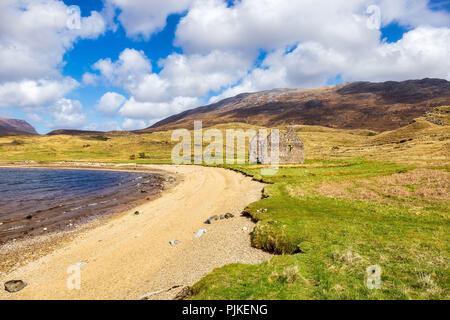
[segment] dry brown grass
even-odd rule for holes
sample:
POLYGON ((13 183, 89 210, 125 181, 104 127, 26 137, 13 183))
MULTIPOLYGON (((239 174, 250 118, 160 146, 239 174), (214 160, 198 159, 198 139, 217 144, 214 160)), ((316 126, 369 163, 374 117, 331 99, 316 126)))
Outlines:
MULTIPOLYGON (((314 162, 316 163, 304 164, 293 164, 279 165, 279 168, 322 168, 341 167, 345 167, 349 165, 347 164, 329 164, 314 162)), ((271 165, 252 165, 247 167, 250 169, 254 169, 267 168, 271 167, 271 165)))
MULTIPOLYGON (((418 198, 434 201, 450 201, 450 173, 444 171, 419 168, 408 172, 361 180, 338 182, 324 182, 318 185, 313 191, 326 196, 347 198, 354 200, 377 200, 388 199, 392 197, 418 198)), ((300 187, 288 190, 291 195, 303 196, 307 194, 306 190, 300 187)))
POLYGON ((396 174, 389 176, 379 177, 375 179, 376 183, 387 189, 381 193, 398 193, 402 196, 422 198, 429 198, 450 201, 450 173, 438 170, 423 169, 421 168, 404 173, 396 174))
POLYGON ((342 159, 358 157, 379 161, 394 161, 403 163, 433 166, 448 166, 450 157, 450 107, 437 107, 435 111, 418 118, 411 124, 398 129, 377 134, 367 130, 344 130, 312 126, 296 126, 296 131, 304 142, 307 154, 307 159, 342 159), (429 119, 438 119, 437 124, 429 119))

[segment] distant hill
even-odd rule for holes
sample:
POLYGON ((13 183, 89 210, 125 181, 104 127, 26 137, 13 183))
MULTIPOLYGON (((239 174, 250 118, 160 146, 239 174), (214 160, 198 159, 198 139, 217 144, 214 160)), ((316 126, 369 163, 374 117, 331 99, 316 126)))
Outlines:
POLYGON ((442 79, 411 80, 400 82, 389 81, 380 83, 362 82, 355 82, 318 89, 277 89, 254 93, 246 93, 235 96, 210 105, 189 110, 167 118, 140 132, 149 132, 182 128, 192 129, 194 120, 203 120, 203 126, 206 127, 222 123, 239 122, 270 127, 293 124, 326 126, 331 128, 346 129, 366 129, 378 131, 384 131, 396 129, 406 125, 413 119, 422 115, 436 106, 450 105, 450 82, 442 79))
POLYGON ((25 134, 37 134, 37 133, 33 126, 32 126, 27 122, 23 120, 15 119, 1 118, 0 116, 0 135, 4 135, 25 134))
POLYGON ((54 130, 46 134, 49 135, 71 135, 75 136, 80 135, 101 135, 105 133, 101 131, 86 131, 82 130, 66 129, 57 129, 59 130, 54 130))

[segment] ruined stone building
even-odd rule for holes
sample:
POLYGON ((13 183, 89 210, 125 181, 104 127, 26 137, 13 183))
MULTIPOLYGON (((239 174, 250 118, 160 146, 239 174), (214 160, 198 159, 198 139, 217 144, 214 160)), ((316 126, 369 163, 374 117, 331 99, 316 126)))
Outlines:
MULTIPOLYGON (((279 156, 279 163, 304 163, 305 157, 305 149, 303 143, 292 127, 284 134, 279 134, 279 146, 278 150, 279 156)), ((249 163, 269 164, 271 163, 272 147, 272 134, 276 134, 272 131, 267 137, 263 137, 260 132, 251 139, 249 147, 249 163)))

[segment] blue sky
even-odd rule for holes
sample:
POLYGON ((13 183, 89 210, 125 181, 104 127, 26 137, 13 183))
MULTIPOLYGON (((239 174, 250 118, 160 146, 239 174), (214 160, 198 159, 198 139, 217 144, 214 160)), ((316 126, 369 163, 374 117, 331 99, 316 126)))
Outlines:
POLYGON ((24 1, 8 0, 0 5, 0 58, 4 63, 0 67, 0 116, 26 119, 42 133, 61 128, 101 130, 140 129, 175 113, 241 93, 283 87, 317 87, 359 80, 378 81, 433 77, 450 79, 450 1, 442 0, 367 1, 363 0, 351 1, 320 0, 313 4, 309 1, 295 0, 248 0, 234 1, 212 0, 128 0, 110 0, 70 1, 44 0, 24 1), (80 18, 68 8, 74 5, 80 8, 80 18), (70 25, 66 22, 75 17, 79 25, 70 25))

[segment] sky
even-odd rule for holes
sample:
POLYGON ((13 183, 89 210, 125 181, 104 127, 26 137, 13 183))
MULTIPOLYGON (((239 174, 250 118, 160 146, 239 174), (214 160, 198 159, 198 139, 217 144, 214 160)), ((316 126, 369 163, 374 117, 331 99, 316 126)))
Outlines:
POLYGON ((277 88, 313 88, 353 81, 377 81, 419 79, 430 77, 450 80, 450 0, 122 0, 0 0, 0 117, 25 119, 42 134, 57 129, 75 129, 108 131, 142 129, 168 116, 245 92, 252 92, 277 88))

